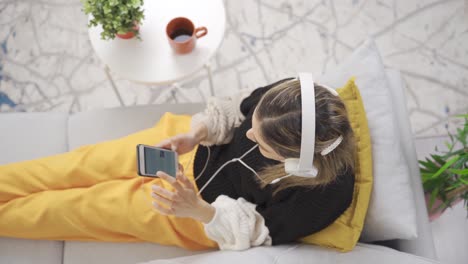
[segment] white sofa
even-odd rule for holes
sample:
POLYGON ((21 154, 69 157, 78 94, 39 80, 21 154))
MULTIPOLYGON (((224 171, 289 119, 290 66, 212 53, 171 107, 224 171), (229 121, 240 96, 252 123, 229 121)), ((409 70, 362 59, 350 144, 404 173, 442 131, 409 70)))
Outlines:
MULTIPOLYGON (((387 241, 374 245, 360 243, 351 253, 340 253, 315 246, 303 244, 253 248, 242 252, 191 252, 178 248, 146 243, 110 243, 28 240, 8 238, 0 238, 0 263, 16 264, 23 263, 48 264, 106 263, 121 264, 157 260, 153 263, 237 263, 242 262, 251 263, 295 263, 300 262, 313 263, 315 259, 321 263, 435 263, 436 257, 430 227, 427 220, 418 166, 407 113, 404 92, 401 86, 393 86, 391 90, 404 153, 410 167, 417 208, 418 238, 411 240, 399 240, 387 241)), ((203 104, 154 105, 98 110, 69 115, 65 113, 0 113, 0 164, 41 157, 67 151, 82 145, 117 138, 151 126, 156 123, 160 116, 167 111, 177 113, 195 113, 203 108, 203 104)))

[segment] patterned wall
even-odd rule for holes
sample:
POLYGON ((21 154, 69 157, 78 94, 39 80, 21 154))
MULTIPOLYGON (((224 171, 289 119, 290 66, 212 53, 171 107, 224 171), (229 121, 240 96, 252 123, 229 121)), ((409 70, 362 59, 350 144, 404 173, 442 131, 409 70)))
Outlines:
MULTIPOLYGON (((468 112, 468 10, 466 2, 462 0, 441 0, 437 1, 421 0, 294 0, 284 1, 270 0, 225 0, 227 19, 225 38, 216 56, 211 60, 216 94, 220 96, 233 94, 240 88, 254 88, 294 74, 297 69, 309 69, 318 74, 341 61, 370 34, 375 38, 386 66, 396 68, 401 71, 407 87, 408 105, 413 130, 418 137, 424 137, 445 134, 445 128, 453 128, 456 123, 449 116, 468 112)), ((0 111, 60 111, 73 112, 120 105, 105 74, 103 66, 96 56, 88 39, 86 20, 78 0, 0 0, 0 111)), ((203 71, 191 79, 184 82, 185 95, 169 93, 168 86, 143 85, 130 82, 114 75, 114 79, 126 105, 145 104, 155 104, 165 102, 202 101, 209 95, 207 74, 203 71)))

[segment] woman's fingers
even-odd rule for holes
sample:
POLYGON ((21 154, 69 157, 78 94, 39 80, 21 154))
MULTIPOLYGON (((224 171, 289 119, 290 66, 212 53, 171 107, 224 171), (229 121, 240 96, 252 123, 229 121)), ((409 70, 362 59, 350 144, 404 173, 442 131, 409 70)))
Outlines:
POLYGON ((154 146, 157 147, 162 148, 175 151, 177 150, 178 140, 175 139, 177 138, 171 137, 173 138, 166 139, 162 141, 156 145, 154 146))
POLYGON ((155 192, 152 192, 151 195, 154 199, 168 206, 169 208, 173 206, 172 205, 173 201, 168 199, 163 196, 162 196, 155 192))
POLYGON ((157 185, 153 185, 152 188, 153 192, 157 193, 158 195, 162 196, 171 201, 174 201, 176 194, 165 189, 157 185))
POLYGON ((171 185, 176 181, 175 178, 169 175, 163 171, 157 171, 156 176, 157 176, 166 181, 170 183, 171 185))
POLYGON ((155 147, 170 149, 170 145, 171 143, 169 139, 165 139, 167 140, 164 140, 155 145, 155 147))
POLYGON ((178 172, 183 174, 184 172, 184 168, 182 164, 178 163, 178 172))
POLYGON ((170 139, 171 149, 173 151, 177 151, 178 143, 178 141, 173 138, 170 139))
POLYGON ((195 190, 194 189, 194 187, 192 183, 185 175, 181 174, 177 175, 177 180, 179 180, 184 187, 187 188, 195 190))
POLYGON ((174 212, 172 208, 170 209, 165 208, 158 204, 158 203, 153 201, 152 203, 154 208, 158 210, 161 214, 167 215, 171 215, 175 213, 174 212))
POLYGON ((177 191, 178 192, 182 192, 183 190, 183 188, 179 182, 174 178, 162 171, 158 171, 156 175, 158 176, 162 179, 166 181, 172 185, 177 191))

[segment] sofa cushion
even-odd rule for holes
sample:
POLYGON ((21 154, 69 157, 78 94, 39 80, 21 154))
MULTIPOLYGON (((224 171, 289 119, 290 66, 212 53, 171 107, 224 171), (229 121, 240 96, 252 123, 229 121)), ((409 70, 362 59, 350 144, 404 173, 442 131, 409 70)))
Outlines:
POLYGON ((201 254, 193 256, 181 257, 171 259, 150 261, 144 264, 216 264, 220 263, 227 264, 250 263, 263 264, 275 263, 282 264, 305 263, 310 263, 333 264, 337 263, 358 264, 372 264, 376 263, 383 264, 392 264, 396 263, 403 264, 433 264, 439 262, 401 252, 381 246, 371 245, 359 243, 352 252, 342 253, 328 249, 325 249, 317 246, 301 244, 295 245, 284 245, 272 247, 257 247, 242 251, 220 251, 201 254))
POLYGON ((370 38, 349 57, 335 69, 329 71, 319 80, 325 84, 334 87, 339 87, 351 76, 355 76, 364 104, 368 121, 371 136, 374 177, 374 184, 371 199, 362 234, 361 241, 375 241, 393 239, 412 239, 417 236, 416 217, 414 201, 409 171, 400 143, 400 133, 397 128, 391 96, 388 82, 378 50, 374 42, 370 38))
MULTIPOLYGON (((204 104, 184 104, 183 106, 172 104, 164 104, 162 105, 152 105, 110 109, 104 109, 87 112, 77 113, 69 118, 68 127, 68 133, 70 150, 86 144, 93 144, 102 141, 116 139, 141 130, 154 126, 165 112, 171 112, 177 114, 193 114, 204 109, 204 104)), ((120 243, 98 242, 85 242, 65 241, 64 264, 83 263, 111 263, 115 264, 124 263, 134 263, 154 259, 165 258, 190 255, 198 253, 202 253, 202 251, 189 251, 181 248, 148 243, 120 243)))
POLYGON ((30 240, 23 239, 7 238, 1 237, 0 240, 0 263, 11 264, 22 264, 26 263, 43 264, 62 264, 64 242, 60 241, 30 240))
POLYGON ((0 153, 0 164, 4 164, 14 162, 38 158, 45 156, 66 152, 68 148, 67 143, 67 126, 68 114, 62 113, 2 113, 0 116, 0 132, 1 130, 0 145, 2 150, 0 153))
POLYGON ((351 126, 353 130, 356 144, 355 182, 352 201, 348 209, 331 224, 323 230, 301 239, 302 242, 315 244, 333 248, 343 251, 349 251, 353 249, 359 239, 363 226, 369 203, 372 187, 373 178, 372 171, 372 155, 369 129, 367 124, 367 120, 359 90, 356 86, 353 79, 350 79, 343 88, 337 90, 341 99, 345 104, 351 126))
POLYGON ((153 126, 165 112, 171 112, 175 114, 193 114, 204 109, 204 104, 185 104, 182 106, 174 104, 167 104, 129 107, 123 108, 104 109, 78 113, 70 117, 68 124, 68 133, 69 151, 77 147, 88 144, 93 144, 102 141, 116 139, 127 135, 153 126))
POLYGON ((64 253, 63 264, 101 264, 105 263, 120 264, 134 264, 140 262, 149 261, 159 259, 163 259, 179 257, 205 253, 210 251, 191 251, 173 246, 167 246, 150 243, 121 243, 99 242, 85 242, 67 241, 65 246, 64 253))
MULTIPOLYGON (((62 113, 2 113, 0 116, 0 129, 1 133, 0 142, 0 164, 4 164, 46 156, 61 153, 67 151, 67 126, 68 114, 62 113)), ((7 238, 0 238, 0 263, 7 263, 11 264, 20 263, 55 264, 62 264, 63 241, 30 240, 7 238)))

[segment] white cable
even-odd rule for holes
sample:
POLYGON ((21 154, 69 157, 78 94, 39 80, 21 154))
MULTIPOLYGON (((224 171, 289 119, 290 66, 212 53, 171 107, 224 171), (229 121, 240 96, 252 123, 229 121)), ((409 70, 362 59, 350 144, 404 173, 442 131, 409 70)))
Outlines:
POLYGON ((251 152, 252 151, 257 147, 258 147, 258 144, 257 144, 249 150, 240 157, 238 158, 241 159, 251 152))
POLYGON ((232 160, 227 162, 217 170, 205 184, 199 191, 198 194, 200 194, 207 186, 214 178, 225 166, 234 161, 232 161, 232 160))
POLYGON ((293 176, 295 175, 292 174, 288 174, 288 175, 280 177, 281 178, 274 179, 271 183, 271 184, 275 184, 279 182, 281 180, 288 177, 293 176))
POLYGON ((254 170, 240 159, 234 159, 239 162, 249 169, 250 170, 258 177, 260 176, 256 173, 256 171, 254 170))
POLYGON ((332 151, 342 142, 343 138, 342 136, 339 136, 334 142, 327 147, 321 151, 321 155, 324 156, 331 152, 332 151))
MULTIPOLYGON (((258 147, 258 144, 257 144, 249 150, 241 156, 242 157, 232 159, 224 164, 219 168, 203 186, 199 191, 198 194, 200 194, 214 178, 224 167, 233 162, 234 162, 238 161, 244 157, 252 151, 257 147, 258 147)), ((251 171, 253 169, 247 166, 251 171)), ((208 162, 208 158, 207 160, 205 166, 208 162)), ((201 176, 201 172, 200 174, 197 178, 201 176)), ((241 162, 244 164, 246 163, 241 162)), ((256 173, 255 174, 258 176, 256 173)))
POLYGON ((333 95, 338 96, 339 96, 338 92, 330 87, 322 84, 317 84, 319 85, 327 90, 333 94, 333 95))
POLYGON ((197 177, 195 179, 196 182, 201 176, 204 172, 208 164, 208 162, 210 159, 210 155, 211 153, 210 148, 211 147, 207 146, 208 152, 208 156, 206 161, 204 167, 197 177))

